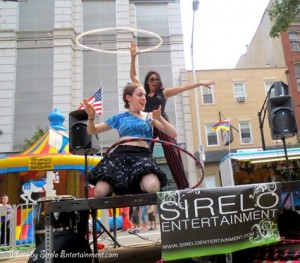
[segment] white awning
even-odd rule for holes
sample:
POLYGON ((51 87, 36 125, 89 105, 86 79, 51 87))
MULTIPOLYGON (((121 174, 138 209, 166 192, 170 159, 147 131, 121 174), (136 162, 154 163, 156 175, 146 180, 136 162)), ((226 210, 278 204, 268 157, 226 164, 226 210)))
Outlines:
POLYGON ((284 149, 273 150, 265 151, 254 152, 238 153, 233 153, 228 155, 229 158, 240 161, 248 161, 252 163, 266 162, 277 161, 285 161, 287 157, 289 159, 287 160, 300 159, 300 148, 291 148, 286 150, 287 153, 285 153, 284 149))

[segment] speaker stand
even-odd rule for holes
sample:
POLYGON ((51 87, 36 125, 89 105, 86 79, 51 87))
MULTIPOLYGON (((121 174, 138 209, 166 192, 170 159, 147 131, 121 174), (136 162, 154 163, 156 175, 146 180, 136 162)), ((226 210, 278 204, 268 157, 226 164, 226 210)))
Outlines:
POLYGON ((85 152, 85 167, 84 171, 85 179, 85 196, 86 200, 89 196, 88 197, 89 192, 88 189, 89 191, 88 180, 88 165, 87 152, 85 152))
MULTIPOLYGON (((288 181, 292 181, 292 178, 290 168, 288 156, 287 150, 285 137, 283 136, 282 135, 282 140, 284 149, 285 157, 285 163, 286 167, 287 179, 288 181)), ((294 201, 294 199, 293 192, 289 192, 286 197, 285 202, 286 202, 289 197, 291 202, 291 207, 293 211, 295 210, 294 201)))
MULTIPOLYGON (((92 230, 93 236, 93 244, 94 254, 97 254, 98 252, 97 239, 97 226, 96 228, 97 221, 102 230, 100 235, 104 233, 105 232, 111 239, 114 243, 114 247, 119 246, 117 247, 121 247, 120 243, 116 240, 115 236, 112 236, 111 234, 105 227, 102 223, 101 221, 96 218, 96 210, 92 210, 90 211, 92 218, 92 224, 93 232, 92 230)), ((84 171, 85 179, 85 198, 88 199, 89 197, 89 193, 88 174, 88 161, 87 157, 88 155, 86 151, 85 154, 85 167, 84 171)), ((89 228, 87 223, 87 228, 88 228, 86 233, 89 233, 89 228)), ((114 223, 114 224, 114 232, 116 228, 116 224, 114 223)), ((115 220, 116 216, 114 212, 114 222, 115 222, 115 220)))

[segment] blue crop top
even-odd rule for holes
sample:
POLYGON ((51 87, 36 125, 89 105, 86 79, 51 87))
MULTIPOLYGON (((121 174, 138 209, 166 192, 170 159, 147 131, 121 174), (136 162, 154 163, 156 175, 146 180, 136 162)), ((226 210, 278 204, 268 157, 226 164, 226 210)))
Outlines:
POLYGON ((135 116, 128 112, 124 112, 113 116, 108 119, 104 122, 112 128, 118 130, 119 136, 121 137, 128 136, 126 137, 148 138, 152 138, 153 132, 152 127, 149 123, 153 120, 150 118, 145 119, 147 120, 143 120, 135 116))

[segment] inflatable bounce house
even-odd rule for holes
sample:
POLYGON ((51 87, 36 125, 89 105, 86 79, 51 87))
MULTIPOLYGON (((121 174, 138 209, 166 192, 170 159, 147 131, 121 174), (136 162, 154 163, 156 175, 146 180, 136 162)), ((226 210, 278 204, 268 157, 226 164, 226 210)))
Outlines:
POLYGON ((34 226, 33 222, 34 214, 34 209, 30 208, 21 209, 17 209, 16 235, 16 245, 24 245, 31 244, 35 242, 34 237, 34 226))

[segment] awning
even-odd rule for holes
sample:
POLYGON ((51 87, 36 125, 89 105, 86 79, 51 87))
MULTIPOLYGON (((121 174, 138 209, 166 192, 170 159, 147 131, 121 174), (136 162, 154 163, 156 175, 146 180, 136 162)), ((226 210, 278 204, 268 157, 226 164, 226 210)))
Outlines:
MULTIPOLYGON (((286 155, 284 149, 278 149, 276 150, 261 151, 255 152, 236 153, 232 153, 227 156, 228 157, 235 160, 254 163, 266 162, 277 161, 285 161, 286 159, 286 155)), ((287 156, 288 160, 299 159, 300 159, 300 148, 290 148, 288 149, 287 150, 287 156)))

